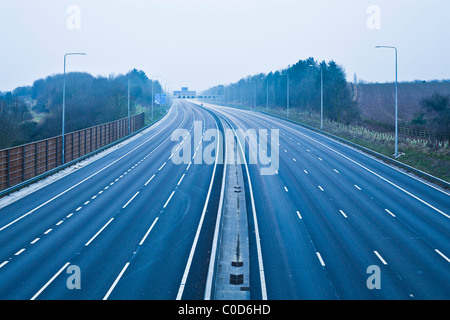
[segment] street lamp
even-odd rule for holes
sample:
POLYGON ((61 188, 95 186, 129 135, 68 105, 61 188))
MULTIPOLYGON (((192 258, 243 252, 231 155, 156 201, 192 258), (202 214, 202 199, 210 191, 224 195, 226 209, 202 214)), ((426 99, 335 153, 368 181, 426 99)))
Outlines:
POLYGON ((62 164, 66 163, 65 162, 65 77, 66 71, 65 73, 66 67, 66 57, 69 55, 86 55, 86 53, 66 53, 64 56, 64 65, 63 84, 63 99, 62 118, 62 164))
POLYGON ((398 159, 398 100, 397 89, 398 85, 397 80, 397 48, 393 46, 377 46, 374 48, 385 48, 394 49, 395 51, 395 152, 394 157, 398 159))
POLYGON ((130 80, 131 72, 129 72, 128 75, 128 96, 127 100, 128 110, 127 115, 128 113, 128 136, 130 133, 130 80))
POLYGON ((269 111, 269 78, 267 74, 266 81, 266 107, 268 113, 269 111))

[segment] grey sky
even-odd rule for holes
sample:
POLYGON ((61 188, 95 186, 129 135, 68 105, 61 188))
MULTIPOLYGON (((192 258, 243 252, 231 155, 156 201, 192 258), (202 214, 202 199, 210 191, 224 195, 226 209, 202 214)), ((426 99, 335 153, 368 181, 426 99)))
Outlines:
POLYGON ((0 91, 7 91, 22 85, 31 85, 34 80, 63 71, 63 57, 65 52, 87 52, 85 57, 69 57, 67 71, 85 71, 97 76, 123 73, 132 68, 142 69, 150 78, 158 74, 171 90, 185 85, 195 90, 203 90, 215 85, 234 82, 247 75, 278 70, 305 58, 313 57, 319 60, 334 60, 345 69, 349 80, 353 79, 354 72, 361 80, 382 82, 394 80, 394 54, 392 50, 374 49, 375 45, 396 45, 399 51, 399 81, 421 79, 450 79, 450 25, 448 18, 450 11, 450 1, 446 0, 369 0, 317 0, 313 1, 277 0, 64 0, 0 0, 0 91), (379 8, 380 20, 379 29, 368 29, 367 22, 374 24, 373 11, 367 11, 372 4, 379 8), (74 7, 79 9, 79 16, 70 9, 74 7))

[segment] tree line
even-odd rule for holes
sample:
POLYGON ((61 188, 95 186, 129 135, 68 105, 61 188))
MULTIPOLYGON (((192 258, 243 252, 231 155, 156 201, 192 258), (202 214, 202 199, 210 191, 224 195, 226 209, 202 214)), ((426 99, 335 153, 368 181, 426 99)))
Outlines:
MULTIPOLYGON (((76 131, 81 129, 116 120, 126 117, 128 113, 128 80, 130 80, 130 105, 131 115, 135 112, 138 105, 149 106, 154 98, 155 94, 163 92, 160 82, 149 79, 143 71, 135 69, 124 75, 105 77, 101 76, 95 77, 87 73, 73 72, 66 74, 65 127, 66 132, 76 131)), ((63 75, 58 74, 34 81, 32 86, 19 87, 12 92, 0 95, 0 149, 61 135, 62 125, 63 75)))
POLYGON ((416 113, 414 118, 411 122, 412 125, 419 128, 426 127, 431 127, 435 133, 445 138, 450 139, 450 95, 437 92, 435 92, 432 96, 421 99, 421 104, 422 110, 416 113))
POLYGON ((262 73, 245 77, 234 83, 226 85, 221 84, 210 88, 203 93, 207 95, 223 95, 226 104, 274 108, 287 108, 288 96, 289 96, 289 109, 314 112, 320 112, 321 87, 321 78, 323 85, 323 95, 324 117, 344 123, 350 123, 358 119, 359 115, 356 103, 352 100, 351 93, 347 85, 345 70, 333 61, 326 63, 325 61, 319 62, 311 58, 305 60, 301 60, 287 68, 266 74, 262 73), (289 84, 289 95, 288 93, 288 82, 289 84))

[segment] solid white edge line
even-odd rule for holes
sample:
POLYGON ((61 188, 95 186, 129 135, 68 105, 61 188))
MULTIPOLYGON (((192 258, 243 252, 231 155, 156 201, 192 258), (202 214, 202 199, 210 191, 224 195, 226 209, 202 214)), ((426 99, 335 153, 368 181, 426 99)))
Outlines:
MULTIPOLYGON (((193 244, 191 248, 188 260, 182 278, 177 295, 176 300, 181 300, 184 290, 184 289, 190 269, 195 251, 200 233, 203 223, 209 201, 210 196, 212 189, 213 184, 217 165, 218 161, 218 156, 219 152, 216 152, 215 164, 214 165, 213 172, 208 191, 204 206, 198 227, 197 228, 196 234, 194 238, 193 244)), ((217 123, 216 121, 217 133, 217 137, 220 137, 217 123)), ((219 147, 219 138, 217 144, 217 151, 219 147)))
MULTIPOLYGON (((410 178, 414 179, 421 183, 438 191, 448 196, 450 194, 442 189, 437 187, 431 183, 420 179, 401 170, 396 167, 387 164, 381 160, 373 157, 374 156, 369 155, 363 151, 358 150, 353 147, 317 132, 312 131, 306 128, 302 127, 302 129, 309 131, 313 133, 329 140, 336 143, 339 143, 340 145, 359 153, 364 156, 376 161, 381 164, 386 166, 391 169, 396 170, 397 172, 407 176, 410 178)), ((305 135, 296 130, 281 123, 281 119, 273 117, 268 121, 274 122, 279 121, 278 123, 292 131, 300 134, 305 135)), ((262 121, 266 121, 263 115, 253 112, 252 115, 256 115, 262 121)), ((247 113, 252 113, 249 111, 239 110, 240 112, 247 113)), ((309 137, 307 138, 314 140, 313 138, 309 137)), ((269 114, 264 116, 270 116, 269 114)), ((417 171, 424 172, 419 170, 417 171)), ((327 147, 331 149, 333 148, 327 147)), ((332 150, 336 152, 338 151, 332 150)))
POLYGON ((252 187, 251 179, 250 177, 249 170, 245 156, 245 152, 244 151, 240 140, 237 134, 233 128, 234 132, 240 147, 241 153, 244 159, 244 164, 246 168, 246 171, 248 182, 252 208, 255 231, 255 235, 257 248, 258 262, 261 289, 262 293, 262 300, 267 300, 267 291, 265 279, 264 267, 263 263, 261 246, 260 239, 259 229, 257 219, 255 203, 252 187))
POLYGON ((219 201, 218 211, 213 239, 213 243, 211 251, 210 260, 208 270, 207 279, 205 289, 204 300, 212 300, 212 286, 214 275, 214 270, 217 251, 218 250, 219 234, 222 212, 223 208, 225 187, 226 179, 228 158, 226 136, 223 140, 224 164, 221 191, 219 201))
POLYGON ((29 300, 35 300, 49 285, 53 282, 55 278, 59 276, 59 275, 70 263, 71 262, 67 262, 50 280, 29 300))
POLYGON ((118 276, 115 280, 111 287, 110 287, 108 291, 104 297, 103 300, 107 300, 117 284, 120 279, 128 267, 130 263, 131 262, 127 262, 123 268, 122 269, 118 276))
MULTIPOLYGON (((253 216, 255 231, 256 244, 257 248, 258 262, 259 273, 261 286, 262 296, 262 300, 267 300, 267 290, 266 286, 264 270, 261 247, 259 230, 255 205, 255 202, 252 187, 251 180, 248 168, 248 166, 240 139, 238 138, 237 140, 240 146, 241 154, 244 154, 243 159, 244 157, 244 164, 246 168, 247 175, 249 187, 253 216)), ((236 131, 232 128, 234 132, 235 136, 237 136, 236 131)), ((278 174, 278 171, 275 172, 278 174)))
MULTIPOLYGON (((338 151, 315 139, 303 133, 283 124, 279 122, 280 125, 285 127, 292 131, 309 139, 319 144, 337 154, 353 163, 386 182, 424 204, 434 210, 441 214, 450 220, 450 216, 417 196, 406 190, 377 173, 368 168, 356 161, 346 156, 338 151)), ((439 191, 440 190, 421 181, 408 175, 407 176, 421 182, 425 185, 433 188, 439 191)), ((397 171, 398 172, 402 172, 398 170, 389 166, 388 167, 397 171)), ((368 157, 365 153, 360 152, 360 154, 364 155, 368 157)), ((341 143, 341 145, 348 147, 347 145, 341 143)), ((337 141, 333 140, 333 141, 338 143, 337 141)), ((376 162, 383 163, 378 161, 376 162)))
POLYGON ((95 234, 85 245, 85 246, 89 246, 89 245, 103 230, 111 223, 114 218, 112 218, 95 234))
MULTIPOLYGON (((73 189, 88 180, 95 176, 106 169, 122 159, 130 154, 151 140, 156 136, 167 128, 176 118, 175 116, 166 126, 156 133, 139 145, 122 156, 115 160, 96 172, 79 182, 62 192, 55 196, 33 209, 0 228, 0 231, 2 231, 18 221, 29 215, 51 202, 58 198, 62 195, 73 189)), ((169 111, 164 118, 168 115, 171 111, 169 111)))
MULTIPOLYGON (((369 172, 388 183, 417 200, 421 202, 432 209, 443 215, 450 220, 450 216, 419 197, 406 190, 380 175, 354 160, 344 155, 338 151, 327 145, 313 138, 308 135, 286 125, 282 123, 282 119, 276 119, 270 119, 281 126, 282 126, 295 133, 303 136, 319 144, 337 154, 359 166, 365 170, 369 172)), ((360 154, 388 167, 389 168, 395 170, 400 173, 404 174, 410 178, 414 179, 429 187, 430 187, 447 195, 449 194, 439 189, 434 186, 424 182, 393 167, 388 165, 377 159, 370 157, 365 153, 361 151, 353 149, 349 146, 345 144, 320 134, 320 133, 312 132, 322 137, 359 153, 360 154)), ((302 128, 309 132, 310 130, 302 128)), ((262 116, 258 116, 259 118, 263 118, 262 116)))

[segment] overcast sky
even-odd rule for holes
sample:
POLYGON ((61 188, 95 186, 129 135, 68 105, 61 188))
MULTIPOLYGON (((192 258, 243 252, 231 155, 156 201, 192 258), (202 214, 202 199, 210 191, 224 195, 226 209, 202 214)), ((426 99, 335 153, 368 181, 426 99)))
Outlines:
POLYGON ((88 56, 73 56, 68 58, 67 71, 85 71, 95 76, 125 73, 132 68, 142 69, 150 78, 156 76, 173 91, 184 85, 198 92, 218 84, 228 84, 248 75, 279 70, 302 59, 313 57, 317 60, 333 60, 344 68, 350 81, 356 72, 358 79, 374 82, 394 81, 394 50, 374 49, 375 45, 395 45, 399 51, 399 81, 443 79, 450 79, 450 0, 308 0, 38 0, 0 0, 0 91, 7 91, 23 85, 30 85, 37 79, 63 72, 63 57, 65 52, 86 52, 88 56))

